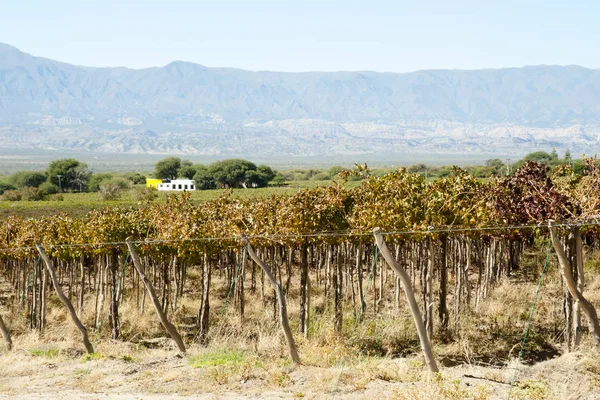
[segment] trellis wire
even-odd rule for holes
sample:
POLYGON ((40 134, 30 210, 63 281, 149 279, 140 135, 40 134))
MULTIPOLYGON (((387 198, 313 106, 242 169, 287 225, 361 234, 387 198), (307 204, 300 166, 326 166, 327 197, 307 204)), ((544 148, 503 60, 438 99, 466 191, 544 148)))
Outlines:
MULTIPOLYGON (((385 236, 397 236, 423 234, 473 232, 517 230, 536 229, 547 227, 545 222, 537 224, 505 225, 474 227, 440 227, 436 228, 431 226, 427 229, 415 230, 404 230, 380 232, 385 236)), ((247 235, 247 239, 268 239, 272 240, 317 237, 357 237, 372 236, 372 232, 358 232, 338 231, 336 232, 323 232, 288 234, 275 234, 247 235)), ((172 239, 149 239, 134 241, 131 242, 139 245, 146 244, 163 244, 193 242, 205 242, 236 241, 240 240, 240 236, 223 236, 219 237, 207 237, 172 239)), ((84 249, 109 246, 116 247, 124 246, 128 243, 124 241, 118 241, 114 242, 84 243, 54 244, 45 244, 45 247, 54 249, 61 248, 84 248, 84 249)), ((600 226, 600 221, 595 220, 593 221, 588 221, 565 223, 556 223, 552 226, 559 227, 573 227, 600 226)), ((36 246, 20 246, 22 247, 0 248, 0 253, 4 252, 26 250, 35 250, 36 246)))

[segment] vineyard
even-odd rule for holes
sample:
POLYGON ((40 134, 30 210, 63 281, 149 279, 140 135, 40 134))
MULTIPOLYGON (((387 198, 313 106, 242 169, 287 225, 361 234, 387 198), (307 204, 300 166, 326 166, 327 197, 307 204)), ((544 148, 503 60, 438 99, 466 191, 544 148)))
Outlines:
POLYGON ((55 321, 49 316, 64 307, 58 300, 71 304, 73 321, 79 321, 87 353, 94 354, 93 341, 114 340, 153 343, 154 338, 170 336, 183 354, 190 345, 207 346, 224 334, 240 337, 246 343, 257 343, 266 323, 284 328, 279 345, 295 363, 312 363, 303 355, 333 337, 349 346, 349 352, 373 356, 396 356, 420 353, 419 341, 404 294, 406 287, 384 258, 380 244, 376 244, 372 229, 379 228, 383 242, 410 280, 425 331, 440 363, 451 353, 456 360, 504 365, 520 351, 524 362, 533 362, 583 345, 600 348, 600 333, 596 313, 598 296, 586 298, 586 285, 598 275, 595 264, 600 243, 600 166, 591 158, 582 177, 563 165, 550 170, 546 165, 530 161, 509 177, 483 181, 456 167, 450 176, 428 182, 421 176, 402 169, 381 177, 371 176, 366 165, 341 174, 336 184, 266 198, 242 199, 225 195, 210 201, 194 202, 188 194, 170 196, 166 203, 94 210, 79 218, 62 214, 37 218, 7 217, 0 226, 1 317, 5 339, 32 331, 42 334, 55 321), (547 264, 555 265, 557 288, 538 310, 541 328, 520 347, 524 329, 530 321, 530 300, 511 316, 491 318, 488 301, 498 289, 513 285, 529 288, 545 275, 547 264), (136 329, 136 319, 151 312, 161 324, 149 329, 136 329), (458 351, 441 354, 440 347, 464 346, 458 351), (360 185, 346 185, 349 176, 360 177, 360 185))

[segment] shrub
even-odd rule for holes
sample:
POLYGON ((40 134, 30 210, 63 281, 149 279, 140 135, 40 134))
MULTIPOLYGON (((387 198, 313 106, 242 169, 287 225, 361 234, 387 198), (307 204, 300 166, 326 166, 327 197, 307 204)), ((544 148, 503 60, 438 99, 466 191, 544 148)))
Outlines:
POLYGON ((330 174, 327 172, 321 172, 317 174, 312 176, 311 178, 312 180, 323 181, 330 180, 331 178, 330 174))
POLYGON ((47 176, 44 173, 27 171, 20 171, 13 174, 9 179, 10 183, 18 188, 29 187, 38 187, 47 180, 47 176))
POLYGON ((277 173, 273 179, 271 180, 270 184, 274 186, 282 186, 286 185, 286 180, 285 178, 281 173, 277 173))
POLYGON ((22 200, 31 201, 39 201, 44 199, 44 192, 37 188, 26 186, 28 187, 23 187, 20 192, 21 192, 21 196, 22 200))
POLYGON ((11 201, 20 201, 22 196, 21 197, 21 192, 18 190, 6 190, 3 192, 3 196, 4 200, 11 201))
POLYGON ((131 196, 134 201, 143 202, 150 202, 154 200, 158 197, 157 190, 145 187, 135 187, 131 192, 131 196))
POLYGON ((127 179, 123 178, 114 178, 104 183, 112 184, 117 186, 121 189, 125 189, 129 187, 130 186, 130 182, 127 179))
POLYGON ((120 197, 122 188, 118 185, 114 183, 106 183, 101 185, 100 186, 100 191, 99 193, 102 200, 115 200, 119 198, 120 197))
POLYGON ((64 201, 64 197, 62 193, 56 193, 58 194, 53 194, 49 196, 49 200, 54 201, 64 201))
POLYGON ((93 192, 96 192, 100 190, 100 185, 106 183, 112 179, 113 175, 109 173, 100 173, 98 174, 94 174, 91 178, 89 182, 88 189, 93 192))
POLYGON ((58 193, 59 188, 55 185, 49 182, 44 182, 39 186, 39 190, 40 190, 45 194, 54 194, 58 193))

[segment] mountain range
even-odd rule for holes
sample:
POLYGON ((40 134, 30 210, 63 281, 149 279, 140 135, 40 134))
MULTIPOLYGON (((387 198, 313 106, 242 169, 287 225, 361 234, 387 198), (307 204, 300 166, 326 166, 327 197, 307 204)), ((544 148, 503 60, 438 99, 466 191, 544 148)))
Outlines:
POLYGON ((447 152, 512 154, 535 149, 562 148, 593 153, 600 143, 600 71, 576 66, 537 66, 518 68, 476 70, 430 70, 407 73, 355 72, 257 72, 228 68, 211 68, 179 60, 165 66, 142 69, 82 67, 30 55, 0 42, 0 147, 11 149, 41 149, 112 153, 182 154, 221 156, 319 156, 416 152, 442 153, 447 152))

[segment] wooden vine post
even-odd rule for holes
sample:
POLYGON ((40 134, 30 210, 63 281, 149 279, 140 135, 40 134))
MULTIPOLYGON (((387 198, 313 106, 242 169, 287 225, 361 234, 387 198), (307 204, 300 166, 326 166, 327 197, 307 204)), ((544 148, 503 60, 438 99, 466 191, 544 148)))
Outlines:
POLYGON ((78 317, 72 304, 63 292, 58 281, 54 267, 52 263, 41 244, 37 242, 36 247, 46 266, 51 278, 52 284, 54 287, 58 297, 68 310, 73 321, 81 333, 84 346, 89 354, 93 354, 94 350, 88 336, 87 330, 78 317))
MULTIPOLYGON (((570 264, 563 247, 559 240, 554 222, 553 220, 549 220, 548 225, 553 246, 558 258, 561 269, 560 270, 566 285, 572 297, 578 302, 581 309, 585 314, 588 320, 589 329, 594 341, 596 347, 596 351, 600 353, 600 325, 598 319, 597 313, 594 307, 582 294, 572 276, 570 264)), ((579 253, 576 257, 582 257, 579 253)))
POLYGON ((279 307, 279 316, 281 325, 287 344, 288 349, 290 356, 294 363, 301 364, 301 363, 289 323, 286 304, 285 295, 273 275, 269 266, 260 259, 255 253, 248 239, 245 235, 241 235, 242 242, 247 246, 247 251, 252 259, 264 272, 272 284, 276 294, 279 307))
POLYGON ((147 278, 142 268, 138 255, 130 238, 128 237, 126 241, 134 266, 140 277, 149 295, 157 313, 161 323, 167 331, 176 344, 180 352, 185 353, 186 349, 182 339, 174 325, 169 321, 162 307, 151 282, 147 278))
POLYGON ((12 350, 12 342, 9 331, 8 330, 0 314, 0 331, 6 344, 8 351, 12 350))
POLYGON ((119 268, 117 248, 113 248, 111 256, 110 267, 110 282, 112 290, 111 298, 109 308, 109 318, 111 329, 111 338, 115 340, 119 338, 120 332, 119 312, 118 307, 119 304, 117 291, 118 281, 118 266, 119 268))
POLYGON ((201 304, 198 314, 199 342, 203 345, 206 345, 208 340, 209 319, 210 307, 210 295, 209 297, 211 278, 211 269, 210 256, 205 253, 203 257, 203 269, 202 273, 203 277, 202 288, 201 304))
MULTIPOLYGON (((581 232, 578 226, 574 228, 575 241, 576 260, 577 280, 577 287, 581 294, 583 294, 585 284, 583 258, 583 244, 581 232)), ((574 346, 577 347, 580 345, 582 333, 581 326, 581 314, 578 300, 573 305, 573 326, 575 333, 574 346)))
POLYGON ((421 316, 409 276, 401 266, 394 258, 388 248, 382 236, 380 228, 375 228, 373 232, 376 244, 379 249, 381 254, 400 279, 416 326, 421 346, 425 359, 430 371, 435 373, 440 372, 433 356, 431 346, 424 323, 421 316))
POLYGON ((308 333, 310 320, 309 312, 310 308, 309 298, 310 294, 309 281, 308 254, 308 246, 305 241, 300 247, 300 321, 299 325, 301 334, 306 338, 308 337, 308 333))

